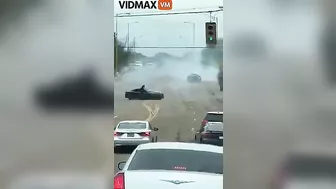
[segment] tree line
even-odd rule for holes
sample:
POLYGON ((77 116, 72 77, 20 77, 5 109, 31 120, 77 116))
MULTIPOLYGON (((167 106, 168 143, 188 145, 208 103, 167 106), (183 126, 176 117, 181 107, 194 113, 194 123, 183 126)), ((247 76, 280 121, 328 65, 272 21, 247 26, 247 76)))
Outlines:
POLYGON ((223 39, 218 39, 217 42, 217 46, 214 48, 207 48, 202 50, 201 53, 201 63, 205 66, 213 66, 220 67, 223 63, 223 39))

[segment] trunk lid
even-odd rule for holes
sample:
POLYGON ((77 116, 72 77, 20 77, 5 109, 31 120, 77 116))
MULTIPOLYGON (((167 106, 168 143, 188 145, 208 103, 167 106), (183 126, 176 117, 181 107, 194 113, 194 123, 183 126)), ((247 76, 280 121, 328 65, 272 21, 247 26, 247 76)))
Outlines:
POLYGON ((222 138, 223 136, 223 132, 219 132, 215 131, 211 132, 211 131, 206 133, 202 136, 205 138, 214 139, 224 139, 222 138))
POLYGON ((114 137, 117 137, 121 139, 136 138, 144 138, 143 133, 148 132, 150 131, 148 130, 144 130, 128 129, 119 129, 114 132, 118 133, 118 135, 114 137))
POLYGON ((140 186, 144 186, 148 185, 154 188, 163 188, 161 189, 168 188, 172 189, 176 188, 191 189, 220 188, 223 188, 223 174, 216 174, 196 172, 178 171, 167 171, 151 170, 149 171, 125 171, 125 189, 136 189, 140 186))

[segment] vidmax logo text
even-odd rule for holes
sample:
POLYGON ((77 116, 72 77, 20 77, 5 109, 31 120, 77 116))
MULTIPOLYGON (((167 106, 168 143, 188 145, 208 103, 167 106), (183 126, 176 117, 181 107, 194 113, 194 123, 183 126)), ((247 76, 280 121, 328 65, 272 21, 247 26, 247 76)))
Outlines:
POLYGON ((167 10, 171 10, 173 5, 172 0, 158 0, 156 1, 119 1, 119 5, 121 9, 150 9, 167 10))

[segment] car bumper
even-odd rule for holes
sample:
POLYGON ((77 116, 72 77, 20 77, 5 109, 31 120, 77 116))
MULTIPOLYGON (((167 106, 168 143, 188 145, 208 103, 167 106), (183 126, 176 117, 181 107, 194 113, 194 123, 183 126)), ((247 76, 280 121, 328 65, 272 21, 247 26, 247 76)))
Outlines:
POLYGON ((221 139, 203 139, 201 143, 206 144, 216 145, 219 146, 223 146, 223 140, 221 139))
POLYGON ((149 143, 151 142, 149 138, 139 139, 124 139, 116 138, 115 136, 114 141, 114 147, 121 146, 137 146, 141 144, 149 143))

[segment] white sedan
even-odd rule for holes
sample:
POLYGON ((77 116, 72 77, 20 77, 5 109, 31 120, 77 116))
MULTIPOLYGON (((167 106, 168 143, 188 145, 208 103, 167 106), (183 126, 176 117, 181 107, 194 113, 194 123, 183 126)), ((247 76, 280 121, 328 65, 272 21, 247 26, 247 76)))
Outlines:
POLYGON ((152 125, 147 121, 133 120, 129 120, 127 121, 123 121, 119 122, 117 126, 114 129, 114 147, 129 146, 136 146, 140 144, 152 142, 156 142, 158 140, 157 137, 156 131, 158 131, 158 128, 152 127, 152 125))
POLYGON ((127 161, 118 163, 119 172, 114 176, 114 189, 135 189, 141 186, 151 186, 151 188, 170 189, 176 188, 193 189, 203 189, 207 188, 218 189, 223 189, 223 148, 217 146, 202 144, 175 142, 158 142, 139 145, 133 152, 127 161))

